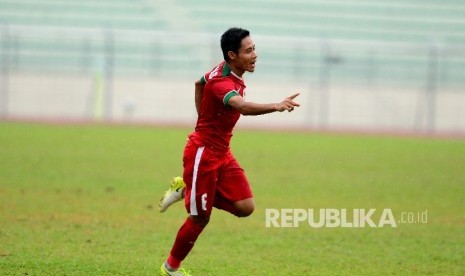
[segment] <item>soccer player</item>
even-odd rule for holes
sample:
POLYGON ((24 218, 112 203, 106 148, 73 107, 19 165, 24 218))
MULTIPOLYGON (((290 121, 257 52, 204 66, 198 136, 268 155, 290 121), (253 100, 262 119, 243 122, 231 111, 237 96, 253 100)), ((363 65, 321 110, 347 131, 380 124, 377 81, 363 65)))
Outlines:
POLYGON ((242 77, 245 72, 254 72, 257 60, 255 45, 248 30, 237 28, 230 28, 221 36, 221 44, 224 60, 211 71, 202 76, 200 80, 195 82, 195 103, 198 115, 195 131, 190 134, 184 150, 183 161, 184 170, 183 177, 175 177, 169 189, 162 198, 159 205, 161 213, 165 211, 170 205, 185 198, 185 206, 189 215, 179 230, 167 261, 161 265, 161 275, 190 275, 179 266, 193 247, 196 240, 208 223, 213 207, 224 210, 238 217, 248 217, 254 210, 255 206, 252 192, 244 172, 229 148, 233 129, 240 115, 260 115, 274 112, 291 111, 300 105, 293 100, 299 93, 286 98, 280 103, 263 104, 245 101, 245 85, 242 77))

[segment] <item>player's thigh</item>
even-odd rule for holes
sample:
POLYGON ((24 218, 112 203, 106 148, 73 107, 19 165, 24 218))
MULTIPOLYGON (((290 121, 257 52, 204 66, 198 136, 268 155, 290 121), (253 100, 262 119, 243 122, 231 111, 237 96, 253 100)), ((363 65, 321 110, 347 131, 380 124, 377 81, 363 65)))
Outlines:
POLYGON ((227 200, 232 203, 253 197, 253 195, 249 182, 243 169, 234 157, 232 156, 229 161, 225 164, 219 169, 218 180, 216 191, 217 193, 217 197, 227 200))
POLYGON ((186 148, 183 160, 184 164, 184 168, 183 177, 186 184, 185 199, 185 206, 187 211, 193 216, 210 216, 213 204, 213 199, 215 198, 217 174, 217 162, 210 152, 203 147, 191 146, 193 147, 186 148))

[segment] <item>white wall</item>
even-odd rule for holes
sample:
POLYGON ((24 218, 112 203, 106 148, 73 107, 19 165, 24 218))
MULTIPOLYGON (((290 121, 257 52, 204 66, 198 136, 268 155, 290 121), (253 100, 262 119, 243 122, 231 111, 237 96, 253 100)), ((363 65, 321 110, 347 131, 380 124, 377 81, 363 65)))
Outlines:
MULTIPOLYGON (((267 82, 256 80, 253 75, 246 75, 246 100, 260 102, 276 102, 295 92, 302 93, 296 100, 303 105, 291 113, 286 112, 254 117, 242 117, 238 126, 264 128, 297 128, 381 131, 428 131, 428 102, 424 91, 379 88, 333 87, 329 88, 326 125, 322 119, 322 94, 317 87, 295 83, 267 82)), ((65 121, 70 120, 101 120, 106 119, 105 103, 105 80, 94 76, 60 74, 11 74, 8 92, 8 118, 41 119, 65 121)), ((186 79, 131 78, 115 78, 111 84, 112 99, 111 121, 125 121, 141 123, 166 124, 180 124, 191 125, 195 123, 196 115, 194 104, 194 80, 186 79)), ((435 117, 435 132, 440 133, 444 132, 465 133, 465 93, 458 91, 440 91, 436 94, 435 117)))

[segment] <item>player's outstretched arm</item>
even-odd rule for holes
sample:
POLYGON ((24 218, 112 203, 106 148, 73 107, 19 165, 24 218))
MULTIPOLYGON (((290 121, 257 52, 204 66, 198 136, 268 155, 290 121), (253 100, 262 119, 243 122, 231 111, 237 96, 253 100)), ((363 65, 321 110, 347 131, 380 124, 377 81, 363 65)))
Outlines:
POLYGON ((245 101, 243 97, 239 96, 239 95, 231 97, 227 104, 236 109, 243 115, 260 115, 274 112, 278 111, 281 112, 286 110, 290 112, 294 110, 295 107, 299 107, 301 105, 293 100, 300 94, 298 93, 290 96, 286 98, 280 103, 275 103, 263 104, 245 101))
POLYGON ((200 107, 202 99, 203 91, 205 85, 199 80, 198 79, 195 83, 195 104, 197 112, 198 115, 200 112, 200 107))

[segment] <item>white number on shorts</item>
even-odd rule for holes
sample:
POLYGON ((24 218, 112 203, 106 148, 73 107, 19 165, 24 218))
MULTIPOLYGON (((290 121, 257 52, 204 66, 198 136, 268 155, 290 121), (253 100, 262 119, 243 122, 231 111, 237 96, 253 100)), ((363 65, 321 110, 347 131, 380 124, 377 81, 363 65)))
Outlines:
POLYGON ((202 202, 202 208, 205 212, 207 210, 206 206, 207 202, 207 195, 208 194, 204 193, 201 198, 202 202))

